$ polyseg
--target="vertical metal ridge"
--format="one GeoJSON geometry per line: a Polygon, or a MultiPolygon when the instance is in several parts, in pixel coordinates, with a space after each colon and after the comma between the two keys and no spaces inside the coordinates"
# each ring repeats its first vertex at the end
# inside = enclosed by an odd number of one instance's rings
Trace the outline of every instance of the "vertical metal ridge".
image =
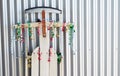
{"type": "Polygon", "coordinates": [[[5,76],[10,76],[9,67],[9,49],[7,48],[9,48],[8,44],[9,46],[8,41],[8,28],[7,15],[7,1],[5,0],[3,2],[3,9],[4,7],[3,12],[4,10],[3,17],[4,15],[3,20],[7,20],[5,21],[7,22],[3,21],[4,22],[3,25],[3,29],[2,27],[3,31],[3,41],[4,45],[3,43],[4,50],[3,48],[4,52],[4,56],[5,70],[5,76]]]}
{"type": "Polygon", "coordinates": [[[60,1],[56,0],[56,8],[60,9],[59,8],[59,2],[60,1]]]}
{"type": "MultiPolygon", "coordinates": [[[[63,42],[64,40],[63,44],[64,56],[64,76],[67,76],[67,62],[66,59],[67,61],[67,56],[66,51],[67,53],[66,49],[65,45],[66,47],[66,32],[64,32],[63,35],[63,42]]],[[[63,22],[66,21],[66,0],[62,0],[63,2],[63,22]]]]}
{"type": "MultiPolygon", "coordinates": [[[[60,52],[59,43],[59,38],[57,38],[56,42],[57,48],[56,46],[57,50],[56,52],[60,52]]],[[[60,76],[60,64],[58,62],[57,67],[57,76],[60,76]]],[[[59,35],[59,28],[57,28],[57,31],[59,35]]]]}
{"type": "MultiPolygon", "coordinates": [[[[5,65],[6,67],[5,62],[5,60],[4,62],[5,58],[4,55],[5,57],[4,53],[5,55],[4,49],[5,51],[4,44],[4,38],[2,34],[1,39],[2,43],[1,41],[2,45],[1,44],[2,48],[2,64],[3,76],[5,76],[5,65]]],[[[3,26],[0,27],[2,28],[1,31],[3,34],[3,26]]]]}
{"type": "MultiPolygon", "coordinates": [[[[29,52],[30,54],[33,50],[32,46],[32,42],[30,38],[29,39],[29,52]]],[[[28,0],[28,8],[32,7],[31,6],[31,0],[28,0]]],[[[31,13],[29,13],[28,16],[30,18],[28,18],[30,22],[32,21],[31,18],[31,13]]]]}
{"type": "MultiPolygon", "coordinates": [[[[56,8],[60,9],[59,8],[59,2],[60,1],[56,0],[56,8]]],[[[56,20],[58,23],[59,19],[59,14],[56,14],[56,20]]]]}
{"type": "MultiPolygon", "coordinates": [[[[25,76],[25,64],[24,66],[25,60],[25,43],[22,43],[22,50],[20,50],[24,53],[22,57],[22,64],[21,62],[22,66],[21,65],[22,68],[22,73],[24,73],[20,75],[25,76]]],[[[22,23],[25,23],[25,15],[24,4],[24,0],[21,0],[21,12],[22,16],[21,14],[22,18],[22,23]]],[[[25,34],[22,35],[25,37],[25,34]]]]}
{"type": "Polygon", "coordinates": [[[73,23],[73,0],[70,0],[70,22],[73,23]]]}
{"type": "Polygon", "coordinates": [[[66,21],[66,0],[63,0],[63,22],[66,21]]]}
{"type": "MultiPolygon", "coordinates": [[[[39,46],[39,37],[36,32],[36,47],[39,46]]],[[[38,17],[38,13],[35,13],[35,19],[37,22],[38,17]]],[[[35,7],[39,6],[38,5],[38,0],[35,0],[35,7]]],[[[36,31],[37,33],[37,28],[36,31]]]]}
{"type": "Polygon", "coordinates": [[[93,20],[94,20],[93,17],[94,19],[93,14],[94,12],[93,11],[94,7],[93,9],[93,0],[91,0],[91,76],[94,76],[94,31],[93,33],[94,28],[93,23],[94,25],[93,20]]]}
{"type": "MultiPolygon", "coordinates": [[[[35,0],[35,7],[37,7],[38,6],[38,0],[35,0]]],[[[38,13],[35,13],[35,18],[37,20],[38,19],[38,13]]],[[[37,39],[36,39],[37,40],[37,39]]],[[[37,42],[37,41],[36,41],[37,42]]]]}
{"type": "Polygon", "coordinates": [[[4,67],[4,62],[3,64],[4,57],[4,55],[3,52],[4,54],[3,47],[2,43],[3,44],[2,34],[3,30],[2,32],[3,24],[3,0],[0,0],[0,64],[1,62],[0,69],[0,74],[1,76],[5,76],[4,67]]]}
{"type": "Polygon", "coordinates": [[[86,0],[84,0],[84,76],[87,76],[87,26],[86,21],[87,23],[86,19],[87,20],[86,12],[87,14],[86,9],[86,0]]]}
{"type": "Polygon", "coordinates": [[[24,4],[24,0],[21,0],[21,13],[22,19],[22,23],[25,23],[25,17],[24,4]]]}
{"type": "Polygon", "coordinates": [[[42,6],[45,6],[45,0],[42,0],[42,6]]]}
{"type": "Polygon", "coordinates": [[[8,30],[8,40],[7,38],[8,42],[9,53],[9,57],[8,60],[9,58],[9,63],[7,64],[9,64],[8,68],[9,66],[9,70],[10,76],[12,76],[12,69],[11,71],[12,65],[11,52],[11,29],[10,16],[10,8],[11,10],[10,5],[10,0],[8,0],[7,3],[7,16],[8,26],[7,24],[8,28],[7,26],[8,30]]]}
{"type": "MultiPolygon", "coordinates": [[[[31,6],[31,0],[28,0],[28,8],[32,7],[31,6]]],[[[29,12],[28,17],[28,19],[31,23],[31,14],[29,12]]]]}
{"type": "Polygon", "coordinates": [[[120,0],[118,0],[118,76],[120,76],[120,71],[119,73],[120,69],[120,0]]]}
{"type": "Polygon", "coordinates": [[[77,76],[80,76],[80,47],[81,49],[80,42],[80,27],[81,29],[80,24],[80,3],[79,5],[80,1],[78,0],[77,1],[77,51],[78,49],[77,54],[78,57],[77,62],[77,74],[78,72],[77,76]]]}
{"type": "Polygon", "coordinates": [[[104,76],[107,76],[107,0],[105,0],[104,4],[105,2],[104,7],[105,5],[104,9],[105,7],[104,12],[105,15],[104,20],[105,20],[104,23],[104,34],[105,32],[104,37],[104,46],[105,44],[104,51],[104,57],[105,57],[104,61],[105,67],[104,66],[105,71],[104,74],[105,72],[104,76]]]}
{"type": "MultiPolygon", "coordinates": [[[[14,12],[15,16],[14,14],[15,19],[14,17],[15,23],[16,25],[17,23],[17,19],[18,21],[17,17],[18,13],[17,15],[17,6],[18,8],[17,4],[17,0],[14,0],[14,12]]],[[[19,68],[18,63],[18,59],[16,57],[16,63],[15,61],[16,65],[16,76],[19,76],[19,68]]],[[[19,43],[15,42],[15,47],[17,51],[18,49],[18,44],[19,43]]],[[[18,51],[14,52],[16,53],[15,57],[19,56],[18,55],[18,51]]],[[[15,38],[16,38],[16,37],[15,36],[15,38]]]]}
{"type": "Polygon", "coordinates": [[[38,0],[35,0],[35,7],[39,6],[38,5],[38,0]]]}
{"type": "Polygon", "coordinates": [[[59,8],[59,2],[60,1],[56,0],[56,8],[59,8]]]}
{"type": "Polygon", "coordinates": [[[14,15],[15,14],[14,18],[15,16],[14,21],[15,19],[15,24],[17,24],[17,6],[18,8],[17,4],[17,0],[14,0],[14,13],[15,11],[14,15]]]}
{"type": "Polygon", "coordinates": [[[17,76],[19,76],[19,61],[18,57],[19,57],[18,51],[19,45],[18,47],[18,42],[16,42],[16,57],[15,55],[16,60],[16,64],[17,74],[16,72],[17,76]]]}
{"type": "MultiPolygon", "coordinates": [[[[60,37],[56,38],[56,42],[57,48],[56,46],[57,51],[55,52],[60,52],[60,43],[59,38],[60,37]]],[[[60,73],[60,64],[58,62],[57,67],[57,76],[61,76],[60,73]]],[[[60,1],[56,0],[56,8],[59,8],[59,2],[60,1]]],[[[59,14],[56,14],[56,22],[60,21],[59,20],[59,14]]],[[[58,27],[57,29],[56,29],[58,34],[60,34],[59,29],[58,27]]]]}
{"type": "MultiPolygon", "coordinates": [[[[26,36],[29,38],[25,40],[27,40],[28,52],[28,53],[30,56],[33,50],[32,45],[32,41],[31,41],[29,36],[26,36]]],[[[30,12],[28,15],[28,19],[30,23],[32,21],[31,17],[32,19],[31,14],[30,12]]],[[[33,0],[28,0],[28,8],[31,8],[31,1],[33,0]]],[[[28,76],[31,76],[31,68],[29,68],[28,71],[28,76]]],[[[28,29],[27,28],[27,30],[28,30],[28,29]]]]}
{"type": "Polygon", "coordinates": [[[49,0],[49,5],[51,8],[52,4],[52,0],[49,0]]]}
{"type": "Polygon", "coordinates": [[[102,75],[101,74],[100,69],[101,64],[100,66],[100,0],[98,0],[97,6],[98,4],[98,11],[97,9],[98,13],[98,17],[97,15],[98,19],[98,76],[102,75]]]}
{"type": "Polygon", "coordinates": [[[114,76],[114,0],[111,0],[111,76],[114,76]]]}
{"type": "MultiPolygon", "coordinates": [[[[73,63],[74,65],[73,60],[73,46],[74,45],[70,46],[70,56],[71,60],[70,58],[71,64],[70,62],[71,70],[71,76],[75,75],[74,74],[74,70],[73,63]]],[[[73,23],[73,0],[70,0],[70,22],[73,23]]],[[[73,39],[71,43],[73,44],[73,39]]]]}

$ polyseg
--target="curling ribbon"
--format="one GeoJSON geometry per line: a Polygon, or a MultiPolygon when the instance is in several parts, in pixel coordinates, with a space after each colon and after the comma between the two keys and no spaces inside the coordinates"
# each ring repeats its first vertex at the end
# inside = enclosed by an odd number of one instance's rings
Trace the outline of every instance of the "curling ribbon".
{"type": "Polygon", "coordinates": [[[48,61],[49,63],[51,60],[49,56],[48,61]]]}
{"type": "Polygon", "coordinates": [[[62,58],[61,52],[57,52],[57,61],[60,65],[62,58]]]}
{"type": "Polygon", "coordinates": [[[69,45],[72,45],[73,44],[72,40],[73,42],[73,33],[75,32],[74,27],[74,25],[72,24],[70,24],[69,29],[69,45]]]}
{"type": "Polygon", "coordinates": [[[49,31],[51,29],[52,21],[50,21],[50,23],[48,27],[47,28],[49,31]]]}
{"type": "Polygon", "coordinates": [[[50,48],[49,51],[49,55],[48,62],[52,61],[51,60],[52,52],[52,48],[50,48]]]}
{"type": "Polygon", "coordinates": [[[40,53],[40,47],[38,50],[38,54],[37,52],[38,56],[38,57],[39,62],[42,58],[41,57],[42,53],[40,53]]]}
{"type": "Polygon", "coordinates": [[[55,34],[54,33],[54,28],[52,26],[50,29],[50,40],[52,41],[55,34]]]}
{"type": "MultiPolygon", "coordinates": [[[[39,27],[38,25],[37,30],[38,35],[40,35],[40,25],[39,27]]],[[[40,24],[40,23],[39,22],[39,24],[40,24]]]]}
{"type": "Polygon", "coordinates": [[[64,22],[62,27],[62,31],[65,32],[66,29],[65,28],[66,23],[64,22]]]}
{"type": "Polygon", "coordinates": [[[30,23],[28,21],[28,27],[29,37],[32,38],[32,29],[30,23]]]}
{"type": "Polygon", "coordinates": [[[21,41],[22,42],[24,42],[24,38],[23,35],[25,30],[24,29],[24,25],[21,25],[22,30],[21,41]]]}
{"type": "Polygon", "coordinates": [[[18,25],[17,30],[17,40],[19,40],[21,36],[20,33],[21,35],[20,23],[16,24],[18,25]]]}

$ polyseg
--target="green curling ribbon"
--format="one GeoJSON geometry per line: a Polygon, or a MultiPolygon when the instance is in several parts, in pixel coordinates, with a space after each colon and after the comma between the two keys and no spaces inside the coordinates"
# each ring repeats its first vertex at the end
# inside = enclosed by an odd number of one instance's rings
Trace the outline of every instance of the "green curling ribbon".
{"type": "Polygon", "coordinates": [[[52,31],[52,37],[54,37],[54,33],[52,31]]]}
{"type": "Polygon", "coordinates": [[[20,39],[20,35],[21,37],[20,33],[21,34],[20,23],[17,23],[18,27],[17,28],[17,40],[20,39]]]}
{"type": "Polygon", "coordinates": [[[29,37],[32,37],[32,29],[29,21],[28,23],[28,27],[29,37]]]}
{"type": "Polygon", "coordinates": [[[74,27],[74,25],[72,24],[70,24],[69,29],[69,45],[72,45],[73,44],[72,40],[73,42],[73,33],[75,32],[74,27]]]}
{"type": "Polygon", "coordinates": [[[62,56],[60,52],[58,52],[57,55],[57,61],[60,65],[62,58],[62,56]]]}
{"type": "Polygon", "coordinates": [[[54,33],[53,29],[52,27],[50,34],[51,37],[53,38],[55,34],[54,33]]]}
{"type": "Polygon", "coordinates": [[[57,27],[55,26],[56,24],[56,21],[54,25],[53,23],[53,28],[57,27]]]}

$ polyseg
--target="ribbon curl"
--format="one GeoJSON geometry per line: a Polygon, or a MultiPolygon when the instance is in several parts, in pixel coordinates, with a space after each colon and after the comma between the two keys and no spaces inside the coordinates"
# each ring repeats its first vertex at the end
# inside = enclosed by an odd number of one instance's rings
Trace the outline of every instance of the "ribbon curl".
{"type": "Polygon", "coordinates": [[[32,40],[32,29],[29,21],[28,24],[28,28],[29,36],[32,40]]]}
{"type": "Polygon", "coordinates": [[[61,52],[57,52],[57,62],[60,64],[62,60],[62,56],[61,52]]]}
{"type": "Polygon", "coordinates": [[[20,23],[17,24],[18,26],[16,30],[17,30],[17,38],[15,39],[19,40],[21,38],[21,34],[20,23]]]}
{"type": "Polygon", "coordinates": [[[75,31],[74,29],[74,25],[72,24],[70,24],[69,27],[69,45],[71,45],[72,47],[73,41],[73,35],[75,31]]]}

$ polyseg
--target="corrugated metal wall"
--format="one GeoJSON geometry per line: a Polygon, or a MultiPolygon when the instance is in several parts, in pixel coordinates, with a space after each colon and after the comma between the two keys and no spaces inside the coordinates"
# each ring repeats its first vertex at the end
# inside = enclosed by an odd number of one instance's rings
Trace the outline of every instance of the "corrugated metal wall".
{"type": "MultiPolygon", "coordinates": [[[[70,48],[68,44],[69,39],[67,34],[65,39],[61,39],[65,42],[61,44],[61,48],[64,52],[64,61],[65,59],[64,68],[64,76],[120,76],[120,29],[120,0],[0,0],[0,32],[0,76],[24,76],[24,69],[23,71],[23,75],[19,74],[20,69],[19,64],[19,58],[18,58],[20,50],[20,47],[18,47],[19,44],[11,41],[13,31],[11,29],[11,25],[15,24],[18,22],[24,23],[25,21],[26,20],[35,21],[35,18],[41,18],[39,14],[30,14],[25,17],[24,13],[24,9],[36,6],[48,6],[57,7],[62,10],[63,10],[63,18],[60,19],[61,21],[72,22],[76,25],[75,26],[76,31],[74,37],[74,44],[73,48],[70,48]]],[[[56,15],[52,14],[54,20],[56,19],[56,15]]],[[[37,45],[34,43],[32,44],[33,48],[37,45]]],[[[23,49],[25,50],[25,46],[23,49]]]]}

